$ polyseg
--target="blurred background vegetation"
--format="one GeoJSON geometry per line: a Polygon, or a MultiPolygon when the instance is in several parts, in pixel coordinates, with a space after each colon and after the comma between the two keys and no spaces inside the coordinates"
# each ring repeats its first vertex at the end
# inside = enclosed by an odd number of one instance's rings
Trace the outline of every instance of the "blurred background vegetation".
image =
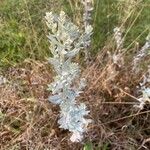
{"type": "MultiPolygon", "coordinates": [[[[46,12],[50,11],[59,12],[60,10],[64,10],[72,20],[82,28],[82,19],[83,7],[79,0],[0,0],[0,66],[4,67],[17,64],[27,58],[31,58],[37,60],[45,60],[49,55],[50,57],[49,44],[46,36],[47,34],[47,29],[44,18],[46,12]]],[[[101,49],[110,42],[110,38],[112,38],[113,34],[113,29],[117,26],[123,26],[126,39],[125,37],[125,45],[127,48],[129,44],[133,48],[137,42],[141,45],[145,42],[145,38],[149,32],[150,18],[150,0],[142,0],[137,1],[133,0],[94,0],[93,3],[94,4],[93,19],[94,34],[93,35],[91,52],[93,56],[101,49]]]]}

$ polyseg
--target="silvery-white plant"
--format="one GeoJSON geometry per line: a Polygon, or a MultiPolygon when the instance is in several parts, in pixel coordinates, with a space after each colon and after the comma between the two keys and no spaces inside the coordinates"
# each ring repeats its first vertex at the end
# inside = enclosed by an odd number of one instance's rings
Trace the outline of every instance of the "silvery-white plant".
{"type": "Polygon", "coordinates": [[[114,38],[116,42],[117,48],[118,49],[124,48],[123,47],[124,38],[122,36],[122,31],[120,27],[116,27],[115,29],[114,27],[114,38]]]}
{"type": "Polygon", "coordinates": [[[92,19],[91,15],[92,16],[93,7],[92,0],[82,0],[82,3],[84,7],[83,19],[84,25],[85,27],[89,25],[90,25],[92,19]]]}
{"type": "Polygon", "coordinates": [[[4,76],[0,75],[0,85],[2,85],[8,82],[7,81],[7,80],[4,76]]]}
{"type": "Polygon", "coordinates": [[[117,65],[120,69],[123,65],[124,63],[124,57],[122,56],[123,44],[124,40],[122,30],[120,27],[115,27],[113,31],[114,31],[114,39],[116,43],[116,49],[117,51],[113,54],[112,55],[109,51],[108,54],[110,59],[112,60],[113,64],[117,65]]]}
{"type": "MultiPolygon", "coordinates": [[[[93,4],[92,0],[83,0],[81,1],[84,7],[83,12],[83,18],[84,26],[85,30],[90,24],[91,26],[92,14],[93,8],[93,4]]],[[[84,47],[85,47],[84,51],[85,55],[85,61],[88,63],[90,57],[90,53],[89,49],[91,41],[87,42],[89,43],[85,43],[84,47]]]]}
{"type": "Polygon", "coordinates": [[[133,68],[132,67],[133,71],[134,71],[138,72],[139,70],[139,66],[138,66],[143,58],[148,55],[148,49],[150,49],[150,34],[146,37],[146,41],[144,45],[138,52],[136,56],[134,56],[132,64],[133,68]]]}
{"type": "Polygon", "coordinates": [[[140,97],[140,98],[137,99],[139,103],[139,104],[133,106],[140,109],[141,111],[143,109],[146,103],[146,102],[150,103],[150,85],[149,87],[150,81],[150,65],[148,71],[146,75],[144,75],[143,81],[144,82],[140,83],[140,88],[139,86],[140,89],[138,90],[142,93],[140,97]]]}
{"type": "Polygon", "coordinates": [[[49,88],[52,92],[52,96],[49,97],[49,101],[60,106],[60,114],[58,122],[61,128],[69,130],[72,134],[71,138],[70,138],[72,142],[77,142],[82,140],[83,134],[86,130],[88,125],[91,121],[90,119],[86,119],[85,116],[88,115],[89,111],[88,112],[84,103],[77,103],[76,99],[80,94],[85,86],[85,78],[79,79],[80,71],[79,67],[77,63],[72,62],[72,58],[76,56],[80,50],[87,44],[89,43],[92,32],[92,26],[86,26],[84,33],[81,34],[78,27],[69,20],[66,15],[62,10],[59,15],[53,14],[52,12],[46,13],[46,17],[45,15],[47,25],[50,30],[48,37],[51,47],[50,47],[53,57],[49,58],[49,61],[53,66],[57,75],[54,78],[54,82],[49,85],[49,88]],[[80,84],[74,84],[78,80],[80,84]]]}

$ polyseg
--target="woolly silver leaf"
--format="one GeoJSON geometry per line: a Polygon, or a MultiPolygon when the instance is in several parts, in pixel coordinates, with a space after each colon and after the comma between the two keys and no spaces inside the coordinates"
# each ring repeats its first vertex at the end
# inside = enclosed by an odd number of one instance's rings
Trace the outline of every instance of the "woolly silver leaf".
{"type": "Polygon", "coordinates": [[[87,129],[87,125],[91,122],[91,120],[84,118],[90,112],[86,110],[86,108],[85,104],[77,104],[76,99],[82,91],[82,90],[85,86],[84,78],[80,80],[79,85],[75,86],[74,84],[76,80],[79,80],[80,71],[79,67],[77,63],[72,63],[71,60],[74,57],[78,54],[79,50],[83,48],[84,46],[89,44],[91,33],[92,35],[92,30],[91,26],[87,26],[85,32],[81,34],[79,31],[78,27],[71,22],[67,17],[63,11],[62,12],[61,10],[60,15],[56,15],[51,12],[50,13],[46,13],[46,16],[47,24],[50,30],[50,34],[49,34],[48,38],[51,45],[51,51],[53,55],[53,58],[50,58],[49,61],[54,67],[55,71],[57,74],[54,79],[54,82],[47,86],[50,88],[48,89],[52,91],[53,96],[49,96],[49,101],[60,106],[60,116],[58,122],[60,126],[60,128],[67,129],[71,132],[72,132],[71,141],[76,142],[81,140],[83,136],[83,134],[86,130],[87,129]]]}
{"type": "Polygon", "coordinates": [[[50,96],[48,100],[54,104],[60,104],[62,101],[61,97],[59,96],[61,95],[53,95],[55,96],[50,96]]]}

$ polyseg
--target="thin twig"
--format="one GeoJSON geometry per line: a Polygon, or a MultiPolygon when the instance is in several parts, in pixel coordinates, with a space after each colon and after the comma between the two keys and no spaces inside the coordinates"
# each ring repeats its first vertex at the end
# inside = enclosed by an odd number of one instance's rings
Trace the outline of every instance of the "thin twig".
{"type": "Polygon", "coordinates": [[[117,105],[115,104],[119,105],[117,104],[126,105],[135,105],[139,103],[136,102],[101,102],[101,104],[112,104],[117,105]]]}
{"type": "Polygon", "coordinates": [[[129,118],[133,117],[144,114],[149,113],[150,113],[150,110],[147,111],[146,111],[139,113],[139,112],[131,115],[120,118],[109,121],[101,124],[99,125],[104,125],[108,124],[119,121],[129,118]]]}

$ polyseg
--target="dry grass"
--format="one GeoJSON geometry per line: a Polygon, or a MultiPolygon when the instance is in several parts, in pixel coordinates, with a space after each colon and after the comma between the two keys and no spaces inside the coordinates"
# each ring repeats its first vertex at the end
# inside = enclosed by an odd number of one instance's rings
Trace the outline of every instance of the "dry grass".
{"type": "Polygon", "coordinates": [[[49,94],[47,90],[47,84],[52,81],[52,73],[48,64],[43,63],[31,60],[27,60],[21,65],[15,68],[11,68],[5,72],[8,83],[1,85],[0,89],[1,95],[0,108],[0,149],[3,150],[33,150],[41,150],[45,149],[52,150],[78,150],[83,149],[84,142],[91,141],[93,145],[94,149],[103,150],[104,145],[107,145],[108,149],[117,150],[133,150],[148,148],[150,147],[149,140],[150,130],[149,125],[150,123],[149,106],[146,106],[144,110],[140,112],[134,109],[133,105],[137,102],[135,96],[136,96],[135,89],[136,85],[139,83],[141,74],[135,77],[134,73],[129,72],[130,67],[118,66],[112,62],[111,58],[107,56],[106,50],[104,49],[92,65],[88,66],[83,73],[83,76],[87,78],[88,84],[84,94],[80,96],[80,100],[86,102],[91,112],[89,116],[93,119],[93,123],[89,126],[89,130],[83,143],[78,144],[74,144],[69,141],[69,133],[59,128],[57,122],[59,108],[46,101],[49,94]],[[99,61],[103,59],[103,62],[99,61]]]}
{"type": "Polygon", "coordinates": [[[137,98],[138,96],[136,88],[138,84],[142,81],[143,74],[145,73],[143,69],[140,73],[135,75],[135,73],[131,71],[132,69],[131,63],[132,59],[127,56],[120,56],[116,65],[106,51],[108,50],[104,48],[93,64],[87,68],[84,72],[84,77],[85,75],[88,81],[88,85],[83,98],[85,98],[91,111],[91,117],[94,121],[94,123],[90,129],[90,131],[88,135],[94,144],[99,145],[99,149],[102,149],[104,144],[106,143],[109,145],[109,149],[118,150],[127,150],[148,149],[150,148],[150,144],[149,140],[150,130],[149,126],[150,122],[150,105],[145,106],[144,110],[141,111],[137,110],[133,107],[137,102],[137,98]],[[146,143],[143,141],[147,141],[146,143]]]}
{"type": "MultiPolygon", "coordinates": [[[[3,75],[7,78],[8,82],[0,86],[0,150],[82,150],[86,142],[91,142],[94,150],[150,150],[150,106],[148,103],[142,111],[137,110],[132,106],[137,103],[138,94],[136,91],[136,87],[142,80],[142,78],[146,71],[145,67],[137,74],[131,71],[131,67],[132,54],[139,48],[131,49],[131,45],[134,45],[139,37],[143,36],[142,32],[126,49],[121,51],[123,54],[117,54],[115,47],[114,41],[108,39],[109,45],[106,41],[105,47],[101,50],[96,59],[84,69],[82,76],[88,80],[86,89],[79,99],[87,104],[88,108],[90,111],[90,117],[94,122],[89,126],[89,130],[86,134],[85,140],[81,143],[71,143],[69,139],[69,132],[59,129],[57,122],[59,110],[57,106],[50,104],[47,99],[50,93],[47,90],[47,86],[52,80],[53,74],[49,65],[49,64],[28,59],[21,64],[3,71],[3,75]],[[120,55],[117,64],[113,62],[112,55],[107,52],[108,50],[113,53],[120,55]]],[[[70,3],[73,14],[77,9],[77,13],[72,20],[76,20],[77,24],[81,24],[82,15],[80,14],[81,10],[79,1],[72,0],[74,1],[67,0],[70,3]]],[[[124,27],[125,24],[131,14],[134,13],[134,8],[124,13],[119,23],[124,27]]],[[[128,26],[125,37],[133,26],[141,11],[139,11],[138,15],[128,26]]],[[[150,60],[146,58],[144,63],[148,64],[150,60]]],[[[37,48],[43,53],[38,47],[37,41],[35,41],[36,48],[37,48]]],[[[121,5],[121,10],[128,6],[121,5]]],[[[95,31],[99,34],[99,29],[95,31]]],[[[36,40],[36,33],[35,36],[34,40],[36,40]]],[[[143,31],[144,33],[147,29],[143,31]]]]}

